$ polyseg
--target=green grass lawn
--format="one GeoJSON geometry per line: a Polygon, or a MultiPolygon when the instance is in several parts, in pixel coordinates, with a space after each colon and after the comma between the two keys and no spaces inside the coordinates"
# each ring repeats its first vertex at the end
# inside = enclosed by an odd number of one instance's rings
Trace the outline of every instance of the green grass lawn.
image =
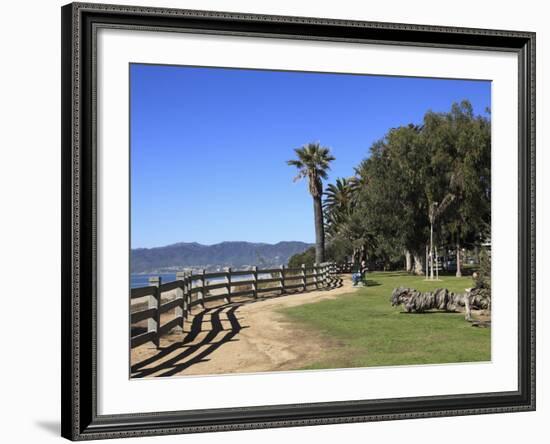
{"type": "Polygon", "coordinates": [[[377,366],[490,361],[490,328],[475,328],[465,321],[463,313],[431,312],[420,314],[403,312],[402,307],[391,307],[390,299],[393,288],[403,286],[425,291],[441,287],[460,293],[473,284],[470,276],[462,278],[443,276],[439,282],[430,282],[418,277],[399,272],[368,273],[368,286],[361,288],[354,294],[342,296],[337,299],[288,308],[280,311],[292,322],[296,322],[300,327],[320,332],[330,338],[325,359],[305,368],[313,369],[377,366]]]}

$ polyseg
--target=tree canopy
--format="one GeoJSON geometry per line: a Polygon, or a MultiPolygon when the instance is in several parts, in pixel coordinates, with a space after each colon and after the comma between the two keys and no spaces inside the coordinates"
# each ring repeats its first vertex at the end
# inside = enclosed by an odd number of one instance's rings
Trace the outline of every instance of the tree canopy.
{"type": "Polygon", "coordinates": [[[370,155],[359,163],[352,178],[338,178],[334,184],[329,184],[325,193],[324,213],[329,243],[337,243],[339,252],[344,247],[356,260],[374,258],[385,263],[400,262],[407,253],[414,258],[416,272],[421,274],[431,230],[436,246],[456,250],[460,272],[460,251],[464,246],[471,247],[479,245],[489,234],[490,221],[491,183],[490,155],[491,145],[489,117],[474,115],[471,104],[467,101],[453,104],[449,112],[442,113],[426,112],[421,126],[412,124],[390,129],[382,139],[375,142],[370,148],[370,155]]]}

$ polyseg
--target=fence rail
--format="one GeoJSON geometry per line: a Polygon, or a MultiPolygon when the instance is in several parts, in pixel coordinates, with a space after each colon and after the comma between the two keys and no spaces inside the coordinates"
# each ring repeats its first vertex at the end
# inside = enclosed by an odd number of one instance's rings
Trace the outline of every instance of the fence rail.
{"type": "Polygon", "coordinates": [[[320,265],[296,267],[284,267],[265,269],[237,270],[233,271],[229,268],[222,272],[192,274],[187,272],[177,272],[175,281],[163,284],[160,277],[149,278],[149,286],[131,289],[130,298],[133,303],[138,303],[137,299],[146,299],[140,306],[139,311],[132,312],[130,316],[131,324],[147,323],[146,331],[135,335],[131,335],[131,347],[133,348],[151,341],[159,348],[161,336],[174,329],[182,332],[191,308],[198,305],[205,307],[205,303],[223,299],[229,303],[232,297],[255,297],[266,292],[277,292],[283,294],[290,290],[302,292],[312,288],[322,288],[328,285],[329,275],[336,272],[334,264],[326,263],[320,265]],[[161,325],[161,314],[174,310],[174,317],[161,325]],[[170,293],[171,299],[163,302],[163,293],[170,293]],[[222,289],[226,290],[215,294],[211,291],[222,289]],[[213,278],[217,282],[210,282],[213,278]]]}
{"type": "Polygon", "coordinates": [[[351,262],[347,262],[343,263],[332,263],[329,265],[330,269],[330,273],[334,274],[351,273],[353,268],[353,263],[351,262]]]}

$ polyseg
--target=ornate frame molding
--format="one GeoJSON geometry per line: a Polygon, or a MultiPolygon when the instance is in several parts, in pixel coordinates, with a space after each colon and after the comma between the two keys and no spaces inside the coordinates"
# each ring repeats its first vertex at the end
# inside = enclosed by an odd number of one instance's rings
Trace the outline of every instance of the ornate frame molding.
{"type": "Polygon", "coordinates": [[[535,34],[528,32],[446,27],[304,17],[294,17],[78,3],[62,7],[62,436],[72,440],[96,439],[278,427],[526,411],[535,410],[535,34]],[[98,416],[97,411],[96,363],[96,188],[95,139],[96,105],[95,86],[95,50],[96,30],[100,27],[179,32],[201,32],[234,35],[436,47],[516,52],[519,62],[519,87],[520,95],[518,155],[519,159],[519,326],[519,391],[512,392],[363,401],[349,401],[308,404],[98,416]]]}

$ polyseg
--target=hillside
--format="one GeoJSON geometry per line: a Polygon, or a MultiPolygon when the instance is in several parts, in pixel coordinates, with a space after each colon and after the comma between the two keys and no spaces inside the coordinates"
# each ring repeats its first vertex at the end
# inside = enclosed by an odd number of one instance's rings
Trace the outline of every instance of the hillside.
{"type": "Polygon", "coordinates": [[[210,245],[204,245],[197,243],[178,243],[162,247],[131,249],[131,273],[149,273],[178,270],[184,267],[200,267],[210,269],[214,269],[222,267],[242,267],[252,265],[256,265],[260,267],[277,266],[286,264],[292,255],[303,252],[312,245],[303,242],[285,241],[274,244],[242,242],[226,242],[210,245]]]}

